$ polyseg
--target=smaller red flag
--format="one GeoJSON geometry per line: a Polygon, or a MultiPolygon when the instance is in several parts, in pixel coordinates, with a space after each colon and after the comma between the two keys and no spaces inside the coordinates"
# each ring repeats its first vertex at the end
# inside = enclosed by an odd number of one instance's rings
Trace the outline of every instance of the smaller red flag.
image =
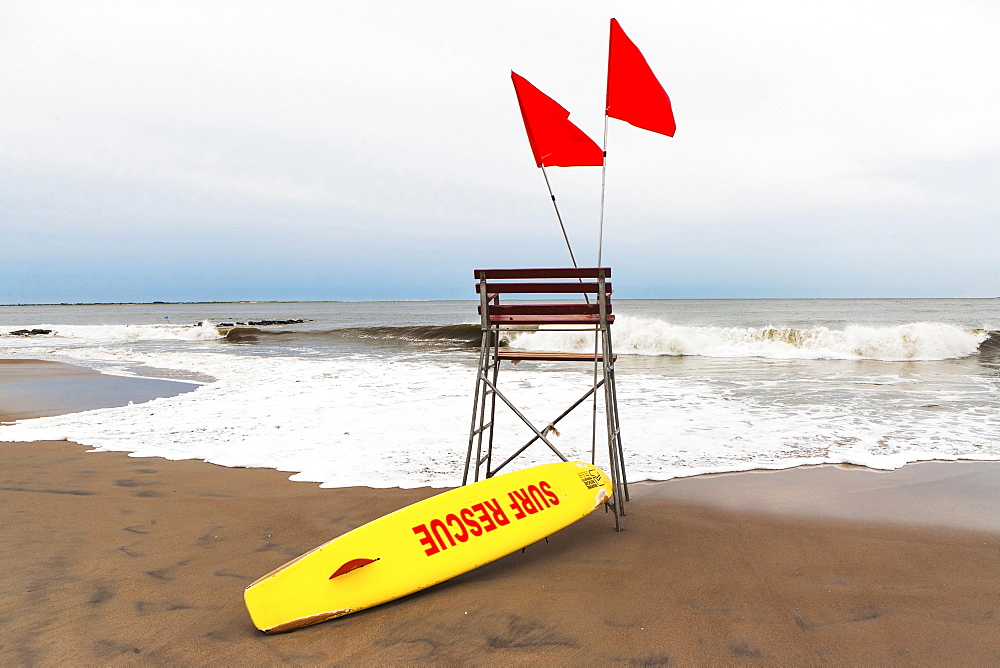
{"type": "Polygon", "coordinates": [[[637,127],[673,137],[676,127],[670,100],[640,51],[624,32],[616,19],[612,18],[610,33],[606,111],[609,117],[622,120],[637,127]]]}
{"type": "Polygon", "coordinates": [[[521,76],[511,71],[512,79],[531,148],[537,166],[599,166],[603,164],[603,150],[589,137],[569,120],[569,112],[521,76]]]}

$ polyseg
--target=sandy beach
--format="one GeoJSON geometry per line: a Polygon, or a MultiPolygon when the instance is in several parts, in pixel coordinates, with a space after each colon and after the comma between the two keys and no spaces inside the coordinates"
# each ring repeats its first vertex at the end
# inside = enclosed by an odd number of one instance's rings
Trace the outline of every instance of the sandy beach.
{"type": "MultiPolygon", "coordinates": [[[[889,472],[829,467],[756,472],[634,484],[623,533],[614,533],[610,517],[599,512],[527,549],[435,587],[380,607],[286,634],[267,636],[254,629],[242,604],[242,590],[260,575],[345,531],[438,491],[358,488],[322,489],[273,470],[225,468],[201,462],[129,457],[121,453],[89,453],[77,443],[59,442],[0,443],[0,635],[0,665],[458,664],[777,665],[996,665],[1000,658],[1000,463],[924,463],[889,472]]],[[[1,402],[0,421],[58,412],[41,389],[13,410],[1,402]]],[[[18,381],[41,380],[21,362],[18,381]]],[[[12,387],[6,364],[0,386],[12,387]]],[[[88,401],[100,405],[99,390],[88,401]]]]}

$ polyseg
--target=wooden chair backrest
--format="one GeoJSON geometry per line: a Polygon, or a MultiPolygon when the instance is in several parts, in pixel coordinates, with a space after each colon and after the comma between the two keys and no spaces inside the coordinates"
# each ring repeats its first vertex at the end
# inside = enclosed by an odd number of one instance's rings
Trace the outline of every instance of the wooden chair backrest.
{"type": "Polygon", "coordinates": [[[611,269],[607,267],[590,268],[554,268],[486,269],[475,270],[476,288],[481,297],[480,314],[486,309],[488,318],[484,318],[484,327],[489,324],[560,325],[600,325],[602,309],[609,324],[614,320],[610,298],[612,287],[610,281],[611,269]],[[582,301],[565,301],[554,303],[523,302],[500,304],[500,295],[578,295],[582,301]],[[588,300],[586,295],[596,295],[594,300],[588,300]]]}

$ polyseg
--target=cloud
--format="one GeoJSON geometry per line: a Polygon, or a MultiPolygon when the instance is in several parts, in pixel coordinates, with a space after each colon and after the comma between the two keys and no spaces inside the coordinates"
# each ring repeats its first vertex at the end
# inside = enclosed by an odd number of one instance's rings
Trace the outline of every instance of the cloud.
{"type": "MultiPolygon", "coordinates": [[[[520,258],[560,264],[568,259],[541,176],[534,167],[508,78],[514,68],[571,111],[574,122],[601,141],[608,18],[615,16],[644,53],[673,99],[678,133],[672,140],[611,120],[608,133],[606,240],[611,258],[625,263],[655,256],[642,275],[663,286],[680,278],[664,266],[687,266],[686,256],[731,269],[717,272],[718,291],[778,291],[754,269],[764,264],[790,275],[808,247],[835,249],[841,267],[872,254],[830,241],[848,227],[853,239],[907,237],[916,225],[932,257],[926,272],[956,273],[951,237],[966,228],[982,248],[1000,240],[991,226],[1000,208],[993,192],[1000,135],[995,119],[1000,103],[992,65],[1000,60],[1000,7],[990,3],[886,2],[823,4],[792,2],[600,2],[504,3],[393,2],[5,3],[0,30],[0,87],[13,92],[0,105],[0,189],[8,248],[24,249],[30,238],[17,232],[24,227],[79,230],[135,225],[137,240],[157,238],[156,228],[213,230],[212,247],[222,253],[224,237],[253,234],[244,242],[261,254],[288,236],[350,246],[359,265],[392,247],[407,264],[406,248],[421,248],[437,262],[517,263],[520,258]]],[[[596,257],[601,170],[572,168],[549,171],[559,203],[581,257],[596,257]]],[[[887,283],[867,268],[862,283],[831,274],[830,288],[877,295],[887,283]]],[[[987,267],[975,264],[967,291],[1000,292],[987,267]]],[[[188,249],[172,248],[180,265],[190,255],[192,273],[205,270],[188,249]]],[[[931,277],[913,277],[930,291],[931,277]]]]}

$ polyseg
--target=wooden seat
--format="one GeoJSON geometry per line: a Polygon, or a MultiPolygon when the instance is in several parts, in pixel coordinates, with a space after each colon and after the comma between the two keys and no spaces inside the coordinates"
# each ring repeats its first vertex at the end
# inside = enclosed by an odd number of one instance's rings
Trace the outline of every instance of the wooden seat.
{"type": "MultiPolygon", "coordinates": [[[[494,323],[507,323],[527,325],[596,325],[600,323],[600,304],[559,303],[555,304],[502,304],[497,303],[489,306],[489,322],[494,323]]],[[[614,316],[611,312],[611,307],[609,303],[607,316],[609,324],[614,322],[614,316]]],[[[493,301],[498,301],[495,293],[493,301]]],[[[483,309],[480,305],[480,314],[483,309]]]]}
{"type": "MultiPolygon", "coordinates": [[[[590,353],[546,352],[530,351],[508,350],[501,350],[496,353],[497,359],[512,361],[542,361],[565,362],[594,362],[595,358],[594,354],[590,353]]],[[[603,355],[599,352],[596,357],[598,362],[603,362],[603,355]]],[[[617,355],[612,355],[613,360],[617,358],[617,355]]]]}
{"type": "MultiPolygon", "coordinates": [[[[513,314],[509,313],[501,314],[491,314],[489,319],[491,323],[500,324],[505,323],[527,325],[598,325],[601,321],[600,316],[596,314],[513,314]]],[[[613,323],[614,315],[608,315],[608,322],[613,323]]]]}

